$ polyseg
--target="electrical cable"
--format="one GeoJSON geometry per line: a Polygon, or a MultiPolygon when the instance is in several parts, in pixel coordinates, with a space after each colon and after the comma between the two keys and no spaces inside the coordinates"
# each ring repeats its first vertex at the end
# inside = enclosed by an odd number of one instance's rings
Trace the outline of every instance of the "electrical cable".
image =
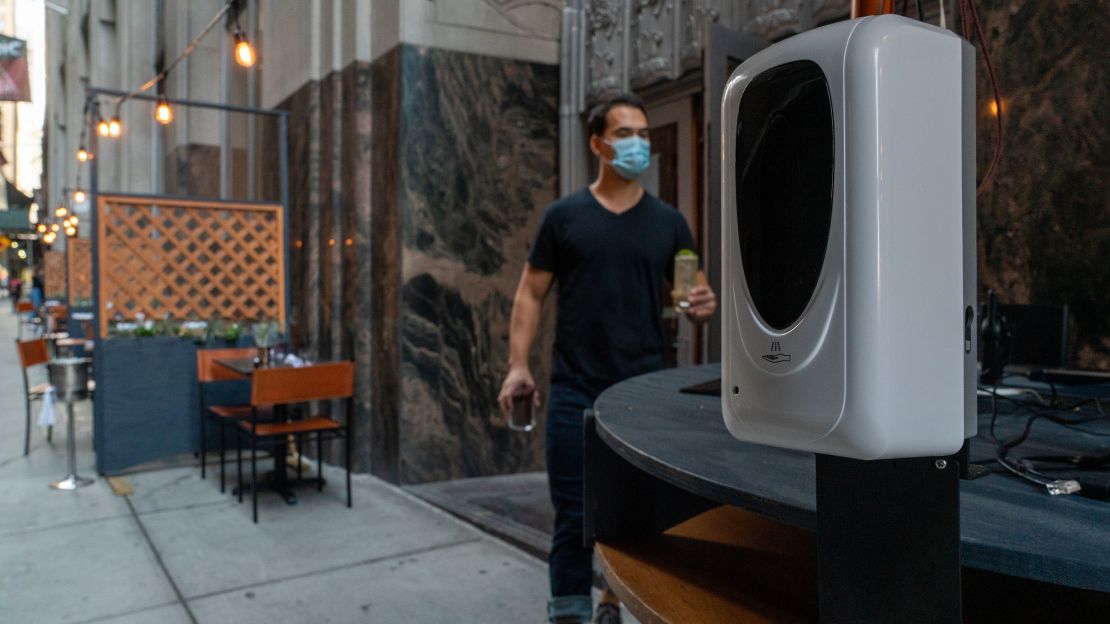
{"type": "Polygon", "coordinates": [[[993,407],[989,437],[998,442],[995,426],[997,419],[997,400],[1002,399],[1022,409],[1032,411],[1018,435],[998,443],[993,461],[1015,476],[1045,488],[1050,495],[1080,494],[1092,498],[1102,500],[1110,499],[1110,475],[1090,474],[1071,474],[1078,470],[1096,470],[1110,464],[1110,454],[1091,456],[1042,456],[1011,459],[1009,453],[1028,439],[1035,423],[1041,419],[1082,434],[1100,437],[1110,437],[1110,431],[1099,431],[1080,426],[1087,423],[1106,420],[1106,416],[1098,399],[1085,399],[1068,405],[1056,406],[1058,396],[1054,385],[1052,389],[1052,398],[1047,402],[1039,396],[1037,403],[998,394],[997,381],[993,389],[983,389],[991,394],[993,407]],[[1054,412],[1073,412],[1091,403],[1095,405],[1097,412],[1072,419],[1054,412]],[[1051,475],[1044,471],[1066,471],[1070,469],[1069,474],[1051,475]],[[1037,465],[1038,463],[1066,464],[1062,467],[1037,465]]]}
{"type": "Polygon", "coordinates": [[[987,43],[975,4],[974,0],[961,0],[960,8],[961,12],[961,24],[965,39],[971,40],[971,28],[973,24],[978,40],[979,46],[982,51],[991,85],[994,104],[994,113],[996,120],[996,133],[995,150],[989,165],[978,185],[976,192],[976,197],[981,196],[986,189],[995,174],[1004,149],[1003,128],[1003,109],[999,86],[987,43]]]}
{"type": "Polygon", "coordinates": [[[182,52],[161,71],[138,88],[118,98],[115,104],[115,117],[119,116],[120,108],[123,103],[132,97],[146,91],[166,78],[173,69],[185,58],[193,53],[201,41],[219,22],[235,4],[237,0],[228,0],[224,5],[208,23],[199,34],[195,36],[182,52]]]}

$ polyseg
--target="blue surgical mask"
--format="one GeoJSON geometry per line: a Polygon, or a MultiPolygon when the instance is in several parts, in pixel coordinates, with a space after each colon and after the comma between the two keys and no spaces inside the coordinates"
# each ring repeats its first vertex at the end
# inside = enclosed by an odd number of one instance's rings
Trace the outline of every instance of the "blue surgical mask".
{"type": "Polygon", "coordinates": [[[606,143],[614,149],[614,157],[610,163],[617,173],[627,180],[633,180],[640,176],[649,166],[651,153],[649,141],[637,136],[631,136],[606,143]]]}

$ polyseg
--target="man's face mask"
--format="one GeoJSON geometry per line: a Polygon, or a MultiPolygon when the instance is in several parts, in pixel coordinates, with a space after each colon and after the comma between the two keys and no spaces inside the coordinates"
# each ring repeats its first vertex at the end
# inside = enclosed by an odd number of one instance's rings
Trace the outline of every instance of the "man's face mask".
{"type": "Polygon", "coordinates": [[[650,163],[650,142],[637,136],[632,136],[605,143],[614,149],[614,156],[610,163],[616,172],[627,180],[632,180],[640,176],[648,167],[650,163]]]}

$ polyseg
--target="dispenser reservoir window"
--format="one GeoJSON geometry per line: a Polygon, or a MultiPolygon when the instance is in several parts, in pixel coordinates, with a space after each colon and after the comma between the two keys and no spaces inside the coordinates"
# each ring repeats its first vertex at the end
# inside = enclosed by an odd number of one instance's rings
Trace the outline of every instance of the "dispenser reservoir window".
{"type": "Polygon", "coordinates": [[[818,65],[810,61],[797,61],[775,67],[756,76],[742,94],[738,116],[736,144],[736,206],[740,253],[750,297],[762,320],[774,329],[784,330],[800,319],[816,289],[827,249],[832,215],[835,146],[832,108],[827,79],[818,65]]]}

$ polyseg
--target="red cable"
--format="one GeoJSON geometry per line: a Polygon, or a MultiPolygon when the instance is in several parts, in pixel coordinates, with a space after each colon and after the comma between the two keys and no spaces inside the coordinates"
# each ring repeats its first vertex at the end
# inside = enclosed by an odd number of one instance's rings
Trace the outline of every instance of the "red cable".
{"type": "MultiPolygon", "coordinates": [[[[1003,152],[1003,112],[1000,91],[985,37],[973,0],[963,0],[972,19],[990,79],[995,106],[996,128],[996,138],[995,151],[988,168],[978,186],[976,193],[977,198],[984,192],[995,173],[1003,152]]],[[[964,13],[964,5],[961,3],[961,21],[966,34],[968,28],[964,13]]]]}

